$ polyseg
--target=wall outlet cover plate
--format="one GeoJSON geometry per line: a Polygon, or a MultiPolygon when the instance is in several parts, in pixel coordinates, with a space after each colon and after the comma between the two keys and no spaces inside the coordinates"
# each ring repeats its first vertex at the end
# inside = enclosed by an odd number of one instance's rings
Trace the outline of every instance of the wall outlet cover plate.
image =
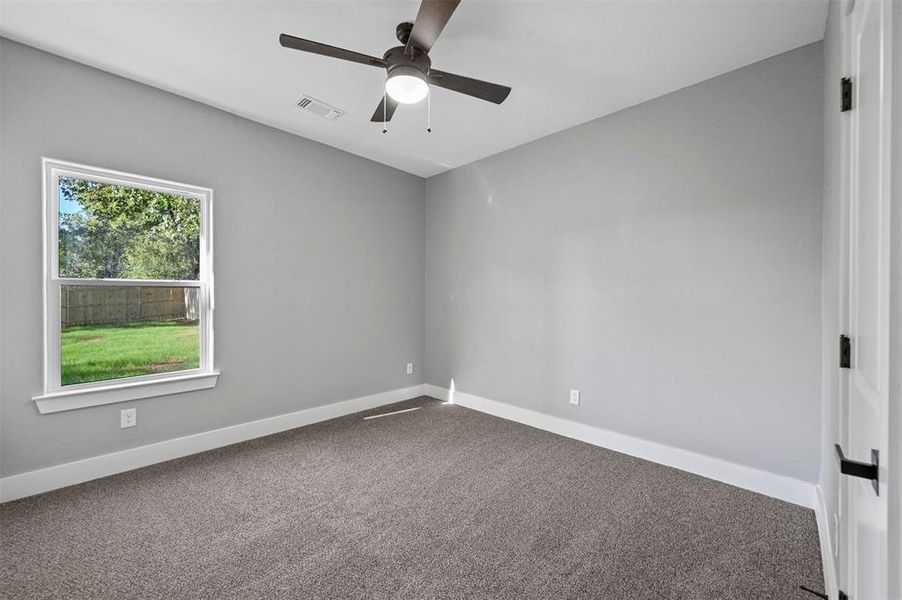
{"type": "Polygon", "coordinates": [[[136,424],[136,408],[132,408],[128,409],[122,409],[120,412],[120,428],[134,427],[136,424]]]}

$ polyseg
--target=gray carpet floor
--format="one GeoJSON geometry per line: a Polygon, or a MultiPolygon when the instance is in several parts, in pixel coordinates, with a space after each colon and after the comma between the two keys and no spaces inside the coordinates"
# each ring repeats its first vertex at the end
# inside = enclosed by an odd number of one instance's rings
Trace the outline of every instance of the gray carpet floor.
{"type": "Polygon", "coordinates": [[[243,598],[362,599],[814,599],[798,585],[823,589],[815,516],[810,510],[683,472],[424,397],[4,504],[0,509],[0,592],[3,598],[218,599],[243,598]],[[405,408],[417,409],[375,419],[362,418],[405,408]]]}

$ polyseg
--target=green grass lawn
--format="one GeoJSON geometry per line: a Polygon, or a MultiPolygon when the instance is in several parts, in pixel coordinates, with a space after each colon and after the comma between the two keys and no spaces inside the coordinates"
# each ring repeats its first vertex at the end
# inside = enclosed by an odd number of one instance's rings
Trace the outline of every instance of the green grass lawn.
{"type": "Polygon", "coordinates": [[[108,324],[67,327],[62,330],[61,341],[61,377],[63,385],[198,368],[199,364],[199,329],[197,321],[175,320],[108,324]]]}

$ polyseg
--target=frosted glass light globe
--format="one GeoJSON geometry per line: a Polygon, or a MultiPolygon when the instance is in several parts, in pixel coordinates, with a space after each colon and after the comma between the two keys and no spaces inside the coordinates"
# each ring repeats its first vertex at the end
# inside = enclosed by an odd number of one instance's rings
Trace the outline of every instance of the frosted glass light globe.
{"type": "Polygon", "coordinates": [[[428,85],[418,74],[410,74],[410,72],[416,72],[415,69],[401,71],[400,67],[385,81],[385,91],[391,98],[400,103],[405,104],[414,104],[425,99],[429,92],[428,85]]]}

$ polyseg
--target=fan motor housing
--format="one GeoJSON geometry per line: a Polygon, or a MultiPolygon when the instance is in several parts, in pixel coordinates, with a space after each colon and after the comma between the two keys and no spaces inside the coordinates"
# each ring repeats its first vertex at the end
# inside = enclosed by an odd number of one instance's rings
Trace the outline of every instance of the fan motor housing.
{"type": "Polygon", "coordinates": [[[413,54],[407,54],[405,46],[393,47],[384,53],[383,59],[386,64],[386,69],[389,74],[399,67],[410,67],[421,73],[425,80],[431,66],[431,61],[426,53],[414,48],[413,54]]]}

